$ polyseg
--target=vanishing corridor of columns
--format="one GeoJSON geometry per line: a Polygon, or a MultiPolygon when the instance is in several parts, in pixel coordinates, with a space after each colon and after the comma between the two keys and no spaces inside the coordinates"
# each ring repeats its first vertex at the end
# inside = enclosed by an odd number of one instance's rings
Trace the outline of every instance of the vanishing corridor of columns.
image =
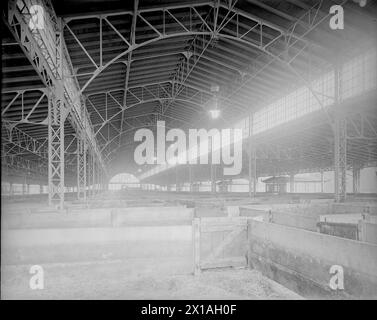
{"type": "MultiPolygon", "coordinates": [[[[50,205],[63,210],[66,193],[75,191],[77,199],[85,201],[106,190],[110,179],[119,172],[129,170],[145,185],[165,186],[169,191],[172,184],[179,193],[187,182],[189,192],[198,192],[198,183],[208,182],[212,193],[229,192],[233,179],[248,179],[248,196],[256,197],[258,178],[283,175],[288,176],[289,192],[295,193],[295,174],[321,173],[320,190],[324,192],[324,172],[334,172],[334,201],[343,202],[347,199],[347,181],[352,181],[352,193],[360,193],[361,169],[375,166],[377,159],[376,128],[377,119],[373,108],[376,50],[368,28],[370,16],[366,11],[364,24],[355,21],[348,26],[348,37],[337,37],[336,32],[329,27],[330,5],[325,1],[314,1],[310,6],[298,0],[274,5],[256,1],[247,1],[247,6],[237,1],[168,1],[162,4],[153,4],[148,1],[135,1],[106,13],[84,11],[73,14],[56,1],[44,0],[10,0],[5,12],[6,42],[3,46],[5,78],[2,102],[2,135],[3,149],[2,166],[10,183],[9,192],[13,194],[13,184],[21,181],[23,194],[27,194],[29,184],[47,186],[50,205]],[[206,165],[185,164],[164,168],[158,164],[138,166],[133,159],[135,147],[134,134],[139,129],[149,129],[156,134],[158,121],[164,121],[167,129],[180,128],[186,132],[191,128],[233,128],[241,122],[244,131],[242,143],[243,154],[241,171],[235,178],[222,174],[224,165],[210,162],[206,165]],[[43,26],[32,19],[31,6],[36,4],[44,15],[43,26]],[[222,111],[219,119],[211,118],[209,111],[222,111]],[[355,99],[359,99],[359,108],[355,108],[355,99]],[[347,170],[352,170],[352,175],[347,177],[347,170]],[[361,75],[356,72],[360,64],[361,75]]],[[[341,1],[346,14],[351,16],[359,4],[341,1]]]]}

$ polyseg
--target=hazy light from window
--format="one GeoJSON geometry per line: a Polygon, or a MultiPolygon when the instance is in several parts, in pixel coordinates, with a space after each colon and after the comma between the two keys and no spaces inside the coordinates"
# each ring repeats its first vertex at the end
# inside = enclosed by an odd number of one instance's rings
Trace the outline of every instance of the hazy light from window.
{"type": "Polygon", "coordinates": [[[212,110],[209,111],[209,112],[212,118],[213,119],[217,119],[220,115],[220,110],[216,109],[212,110]]]}

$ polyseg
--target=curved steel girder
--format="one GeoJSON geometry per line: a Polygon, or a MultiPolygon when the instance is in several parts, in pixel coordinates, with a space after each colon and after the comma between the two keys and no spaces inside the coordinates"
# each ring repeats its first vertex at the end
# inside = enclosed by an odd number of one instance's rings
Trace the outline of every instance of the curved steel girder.
{"type": "MultiPolygon", "coordinates": [[[[272,54],[265,49],[268,45],[273,43],[277,40],[283,35],[283,31],[279,30],[280,34],[275,38],[265,45],[262,43],[258,44],[244,40],[239,37],[232,36],[218,32],[213,30],[209,31],[188,31],[183,32],[179,32],[171,34],[161,34],[160,32],[158,37],[154,38],[138,44],[129,45],[128,49],[119,54],[111,60],[104,65],[97,68],[91,77],[84,85],[80,90],[77,95],[73,100],[73,102],[77,102],[76,101],[90,84],[100,73],[111,65],[120,58],[137,49],[148,45],[155,42],[166,39],[173,38],[181,36],[191,36],[204,35],[211,36],[211,38],[223,37],[227,37],[231,39],[238,40],[245,44],[249,45],[270,55],[272,54]]],[[[263,23],[264,25],[268,25],[268,23],[263,23]]],[[[67,24],[65,22],[64,26],[67,24]]]]}
{"type": "MultiPolygon", "coordinates": [[[[155,126],[155,124],[151,125],[145,125],[143,126],[133,127],[129,129],[122,132],[120,132],[117,134],[102,147],[104,148],[101,148],[101,152],[107,148],[110,144],[116,140],[117,137],[118,139],[121,135],[136,129],[143,128],[151,126],[155,126]]],[[[182,122],[183,123],[190,125],[190,123],[181,119],[165,115],[164,116],[164,117],[170,119],[182,122]]],[[[158,114],[156,113],[147,113],[140,116],[145,116],[154,114],[158,114]]],[[[170,127],[165,125],[166,127],[170,128],[170,127]]]]}
{"type": "MultiPolygon", "coordinates": [[[[195,102],[188,99],[169,97],[165,97],[167,98],[156,98],[140,101],[120,110],[105,121],[100,126],[95,133],[95,137],[101,129],[108,123],[110,122],[117,116],[123,112],[137,106],[147,103],[159,101],[166,101],[174,99],[176,101],[185,102],[202,108],[204,107],[200,104],[195,102]]],[[[177,120],[179,119],[174,119],[177,120]]]]}
{"type": "MultiPolygon", "coordinates": [[[[146,41],[142,43],[131,46],[126,50],[115,57],[105,65],[99,68],[94,72],[92,76],[84,85],[80,90],[79,94],[74,100],[78,99],[79,97],[96,77],[104,70],[120,58],[126,55],[130,52],[139,48],[147,45],[151,43],[170,38],[175,37],[186,35],[209,35],[213,37],[221,37],[236,41],[255,48],[272,58],[270,62],[264,65],[257,73],[257,74],[267,66],[273,62],[278,61],[288,68],[294,75],[299,77],[304,83],[304,84],[311,92],[320,105],[323,110],[324,108],[322,102],[315,91],[311,88],[310,84],[292,67],[290,63],[285,60],[284,57],[285,51],[278,54],[275,54],[267,50],[268,46],[273,43],[280,38],[281,38],[282,34],[281,34],[267,44],[263,46],[254,43],[240,38],[236,36],[214,32],[207,32],[209,31],[201,32],[194,32],[190,31],[188,32],[177,32],[176,34],[162,35],[153,39],[146,41]]],[[[301,37],[302,38],[306,35],[311,31],[324,20],[328,17],[325,16],[311,28],[304,33],[301,37]]],[[[299,38],[293,42],[287,47],[289,48],[301,40],[299,38]]]]}
{"type": "MultiPolygon", "coordinates": [[[[105,65],[96,69],[92,76],[84,85],[80,90],[77,98],[74,98],[74,102],[79,97],[96,77],[105,69],[113,63],[130,52],[139,48],[161,40],[186,35],[203,35],[211,36],[211,38],[221,38],[221,37],[240,42],[246,45],[253,47],[272,58],[272,60],[264,66],[271,64],[275,60],[287,67],[294,75],[304,82],[305,87],[307,87],[319,104],[322,110],[327,114],[331,124],[332,124],[332,120],[317,94],[312,88],[310,84],[291,64],[292,60],[288,62],[284,57],[285,51],[277,54],[276,54],[266,49],[287,33],[280,31],[280,35],[263,46],[262,40],[259,44],[244,40],[244,38],[222,33],[215,30],[199,32],[188,31],[184,32],[179,32],[167,35],[158,32],[159,36],[139,44],[130,45],[128,49],[121,53],[111,60],[105,65]]],[[[314,24],[300,36],[294,36],[295,40],[285,48],[288,49],[294,45],[299,41],[305,41],[304,37],[326,19],[330,15],[327,14],[314,24]]],[[[264,67],[257,72],[258,73],[265,68],[264,67]]],[[[348,0],[344,0],[344,3],[348,0]]]]}
{"type": "MultiPolygon", "coordinates": [[[[154,38],[138,44],[134,43],[130,44],[124,37],[117,32],[116,28],[108,22],[112,27],[128,45],[128,49],[115,57],[104,65],[97,68],[91,77],[80,90],[79,95],[83,93],[83,92],[88,86],[101,72],[120,58],[137,49],[157,41],[180,36],[197,35],[210,35],[212,38],[220,36],[230,36],[226,34],[221,33],[224,27],[236,14],[250,20],[255,25],[242,35],[232,36],[232,38],[240,40],[248,33],[253,30],[256,26],[260,26],[261,39],[260,43],[256,43],[245,41],[244,42],[249,45],[268,54],[272,54],[266,50],[266,47],[280,39],[283,36],[288,36],[291,38],[302,41],[306,43],[311,41],[295,34],[295,32],[291,32],[262,18],[253,15],[234,8],[234,6],[230,8],[221,3],[208,2],[191,5],[184,4],[177,6],[169,6],[162,8],[157,8],[137,10],[136,11],[137,16],[146,22],[149,26],[158,36],[154,38]],[[141,14],[147,12],[164,12],[169,9],[180,8],[184,8],[189,9],[193,8],[196,13],[204,23],[206,27],[206,31],[190,31],[181,24],[181,26],[187,31],[183,32],[182,31],[171,34],[165,34],[160,32],[147,21],[145,19],[141,14]],[[213,31],[198,13],[195,8],[204,5],[208,5],[217,9],[221,7],[234,15],[225,23],[227,15],[219,26],[215,25],[213,31]],[[265,26],[278,32],[278,35],[266,44],[264,46],[262,41],[263,35],[262,27],[265,26]]],[[[69,21],[76,19],[97,18],[107,20],[107,15],[90,15],[92,16],[73,17],[65,19],[63,25],[63,29],[66,25],[69,31],[70,29],[68,25],[69,21]]],[[[108,14],[113,16],[126,14],[133,16],[136,12],[128,11],[118,13],[108,14]]],[[[168,11],[170,15],[172,14],[168,11]]],[[[86,54],[88,53],[84,50],[86,54]]]]}
{"type": "Polygon", "coordinates": [[[77,97],[73,98],[74,103],[78,98],[85,90],[93,80],[107,68],[111,65],[116,61],[129,53],[135,50],[148,45],[155,42],[166,39],[182,36],[193,35],[207,35],[212,36],[214,32],[195,32],[189,31],[191,32],[179,32],[175,34],[163,35],[157,37],[144,42],[143,43],[131,45],[128,49],[119,54],[111,60],[101,67],[100,67],[96,69],[91,77],[84,85],[80,90],[77,97]]]}
{"type": "MultiPolygon", "coordinates": [[[[236,1],[232,4],[225,4],[220,1],[211,1],[198,2],[191,4],[186,3],[178,4],[164,5],[163,7],[139,8],[135,13],[142,18],[141,14],[146,13],[159,12],[163,13],[168,11],[171,16],[169,10],[180,9],[193,9],[194,15],[196,14],[209,30],[209,26],[196,9],[205,6],[209,6],[213,9],[219,9],[220,7],[228,11],[223,20],[220,24],[216,24],[214,28],[221,30],[230,22],[235,15],[238,15],[270,28],[282,34],[288,34],[293,38],[298,38],[299,36],[294,32],[290,32],[291,27],[287,29],[276,24],[259,16],[256,16],[240,9],[235,8],[236,1]],[[234,15],[226,21],[230,13],[234,15]]],[[[133,16],[136,11],[127,10],[123,11],[111,12],[103,14],[93,14],[69,16],[63,18],[65,23],[68,23],[73,20],[80,20],[96,18],[101,19],[106,19],[109,17],[121,16],[126,15],[133,16]]],[[[318,43],[314,43],[310,40],[306,39],[305,41],[314,45],[323,47],[318,43]]],[[[309,8],[309,11],[317,6],[315,5],[309,8]]]]}

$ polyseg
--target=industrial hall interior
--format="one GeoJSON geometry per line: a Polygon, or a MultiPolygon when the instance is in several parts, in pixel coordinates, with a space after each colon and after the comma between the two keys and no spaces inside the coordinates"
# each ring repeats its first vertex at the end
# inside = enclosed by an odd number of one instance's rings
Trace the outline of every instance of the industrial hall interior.
{"type": "Polygon", "coordinates": [[[120,299],[128,300],[151,299],[206,300],[377,299],[377,0],[9,0],[2,5],[1,39],[1,299],[120,299]]]}

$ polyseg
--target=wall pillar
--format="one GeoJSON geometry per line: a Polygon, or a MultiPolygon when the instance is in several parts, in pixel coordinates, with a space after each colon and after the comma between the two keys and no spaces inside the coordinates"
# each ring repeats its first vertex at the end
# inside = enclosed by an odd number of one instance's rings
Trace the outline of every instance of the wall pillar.
{"type": "Polygon", "coordinates": [[[87,195],[86,188],[87,178],[86,161],[87,163],[86,156],[87,148],[85,139],[81,140],[79,136],[77,139],[77,198],[80,200],[86,200],[86,193],[87,195]]]}
{"type": "Polygon", "coordinates": [[[335,196],[335,202],[344,202],[346,199],[346,178],[347,156],[346,120],[340,106],[341,100],[341,74],[338,64],[335,69],[335,122],[333,127],[334,131],[334,160],[335,196]]]}
{"type": "Polygon", "coordinates": [[[289,181],[290,189],[290,193],[294,193],[295,191],[295,187],[294,174],[290,174],[289,181]]]}
{"type": "Polygon", "coordinates": [[[353,168],[353,193],[356,194],[360,193],[360,175],[361,169],[358,165],[354,163],[352,170],[353,168]]]}
{"type": "Polygon", "coordinates": [[[249,141],[248,152],[249,158],[248,156],[249,162],[248,170],[249,176],[249,197],[256,197],[257,172],[256,153],[256,149],[255,140],[253,136],[253,115],[249,115],[249,141]]]}
{"type": "Polygon", "coordinates": [[[321,177],[321,193],[324,193],[324,171],[322,170],[320,171],[321,177]]]}
{"type": "Polygon", "coordinates": [[[94,156],[91,149],[90,151],[89,149],[88,158],[88,170],[87,174],[88,178],[88,195],[90,199],[93,196],[94,192],[94,156]]]}
{"type": "Polygon", "coordinates": [[[216,193],[216,166],[211,163],[210,167],[211,181],[211,191],[212,193],[216,193]]]}
{"type": "Polygon", "coordinates": [[[176,165],[175,170],[175,179],[176,179],[175,183],[176,181],[175,186],[175,192],[179,192],[180,187],[179,184],[178,169],[178,165],[176,165]]]}
{"type": "Polygon", "coordinates": [[[189,192],[193,192],[194,191],[193,188],[193,165],[189,164],[188,167],[189,165],[189,192]]]}

